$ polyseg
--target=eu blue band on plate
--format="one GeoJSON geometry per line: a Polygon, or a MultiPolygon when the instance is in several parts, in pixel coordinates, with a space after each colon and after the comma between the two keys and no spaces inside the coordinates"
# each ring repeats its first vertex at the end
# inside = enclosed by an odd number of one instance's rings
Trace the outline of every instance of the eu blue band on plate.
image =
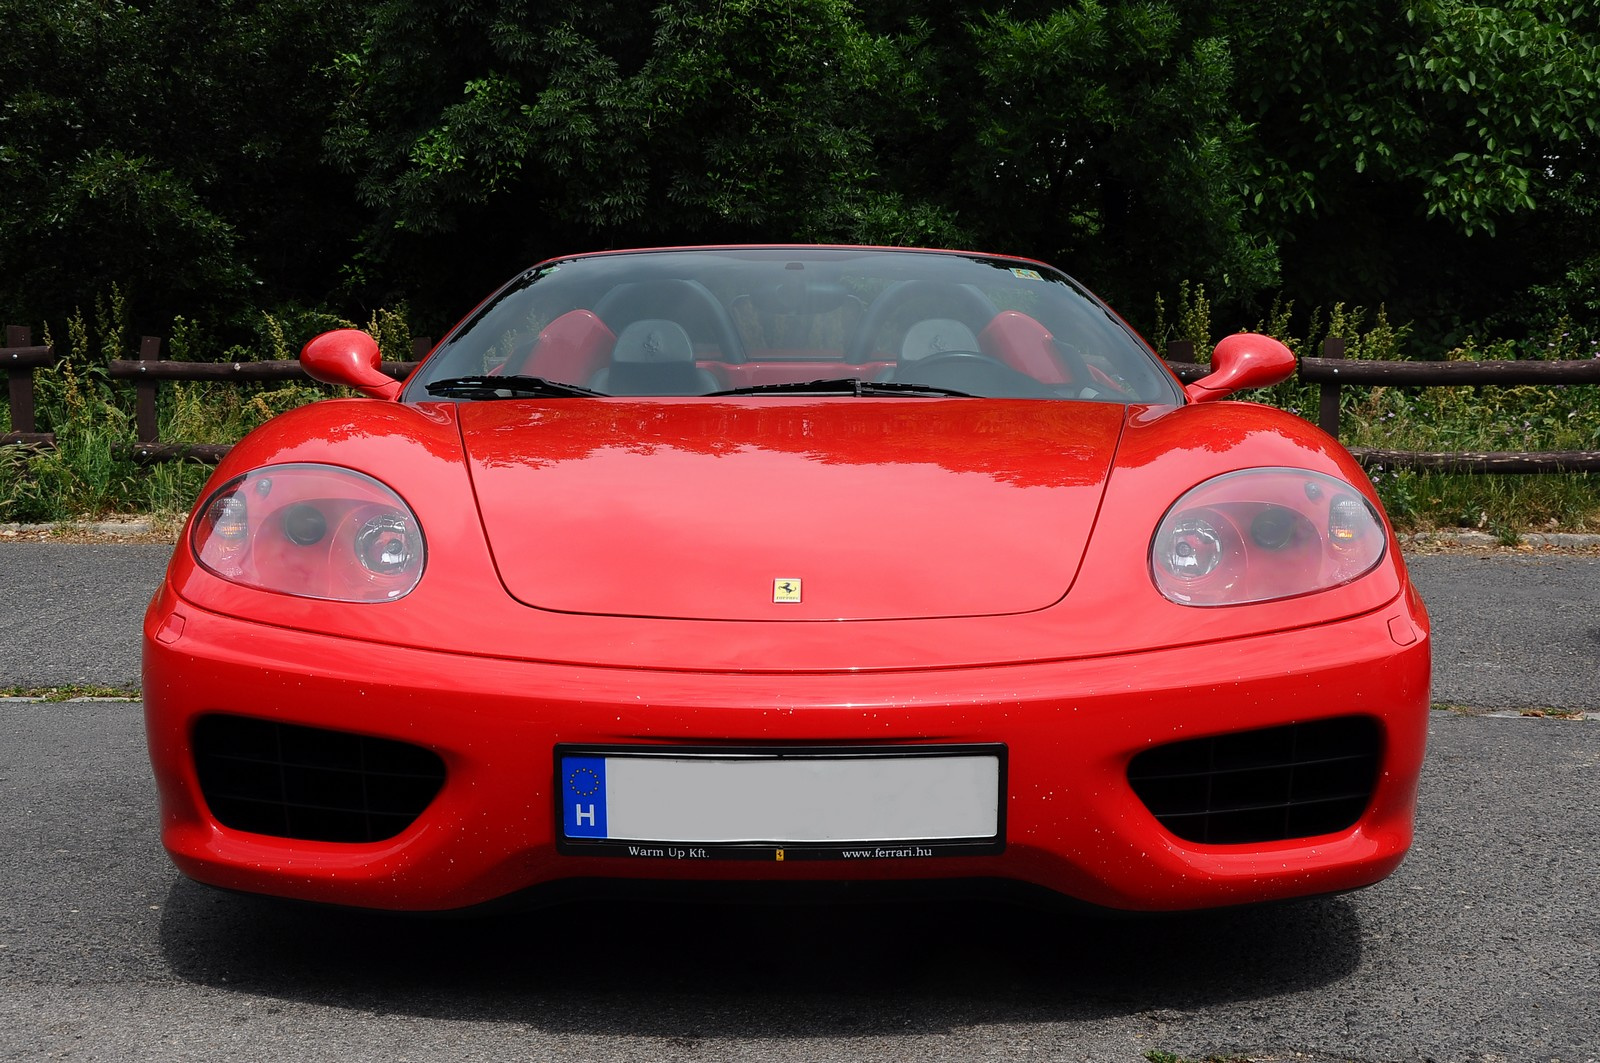
{"type": "Polygon", "coordinates": [[[580,838],[607,838],[605,775],[605,761],[603,757],[564,756],[561,762],[561,800],[563,808],[564,832],[567,837],[580,838]]]}

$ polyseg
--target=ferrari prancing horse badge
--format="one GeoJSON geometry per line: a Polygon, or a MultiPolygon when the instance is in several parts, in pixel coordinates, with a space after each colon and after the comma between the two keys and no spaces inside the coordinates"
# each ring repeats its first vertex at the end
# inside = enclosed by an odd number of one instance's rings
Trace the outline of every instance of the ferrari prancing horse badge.
{"type": "Polygon", "coordinates": [[[773,603],[801,603],[801,580],[797,579],[780,578],[774,580],[773,603]]]}

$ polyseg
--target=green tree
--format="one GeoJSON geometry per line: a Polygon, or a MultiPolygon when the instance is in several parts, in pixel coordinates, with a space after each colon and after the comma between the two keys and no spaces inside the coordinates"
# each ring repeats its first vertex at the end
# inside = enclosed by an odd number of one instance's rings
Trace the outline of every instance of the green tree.
{"type": "Polygon", "coordinates": [[[1594,147],[1600,127],[1600,7],[1575,0],[1507,0],[1492,4],[1453,0],[1418,0],[1378,6],[1360,0],[1329,0],[1321,5],[1218,3],[1199,15],[1236,53],[1238,113],[1253,129],[1246,153],[1255,214],[1250,226],[1284,247],[1285,281],[1292,295],[1326,301],[1328,291],[1368,304],[1386,300],[1405,315],[1428,319],[1436,333],[1510,304],[1531,284],[1563,275],[1569,262],[1596,254],[1594,147]]]}
{"type": "Polygon", "coordinates": [[[58,319],[119,283],[130,294],[136,327],[164,327],[173,313],[230,315],[253,303],[291,297],[322,298],[336,281],[341,240],[351,234],[348,183],[321,161],[318,137],[331,104],[328,60],[352,24],[353,0],[276,0],[198,5],[170,0],[0,0],[0,23],[7,28],[7,48],[0,55],[0,309],[9,320],[58,319]]]}
{"type": "Polygon", "coordinates": [[[1278,259],[1273,241],[1246,226],[1248,199],[1240,156],[1250,133],[1235,109],[1233,60],[1224,37],[1185,23],[1175,3],[1078,1],[1071,3],[1015,3],[997,12],[963,11],[964,37],[953,50],[961,65],[940,79],[950,97],[966,96],[961,105],[937,109],[960,117],[949,149],[953,167],[928,156],[915,161],[919,171],[948,175],[930,194],[937,202],[964,206],[961,217],[995,247],[1026,250],[1078,270],[1126,307],[1143,302],[1156,290],[1191,278],[1224,295],[1245,296],[1275,285],[1278,259]]]}
{"type": "Polygon", "coordinates": [[[360,45],[338,60],[346,94],[326,141],[330,155],[355,176],[362,201],[375,213],[367,250],[381,260],[419,262],[412,282],[471,284],[476,291],[541,254],[620,243],[766,238],[836,239],[854,232],[863,218],[925,238],[942,220],[920,223],[872,181],[873,101],[896,90],[897,54],[890,39],[865,32],[847,0],[670,0],[651,6],[587,0],[472,0],[445,8],[416,0],[388,0],[373,7],[360,45]]]}
{"type": "Polygon", "coordinates": [[[1600,152],[1600,8],[1587,0],[1403,0],[1399,4],[1154,0],[658,0],[643,5],[600,0],[266,0],[196,5],[170,0],[0,0],[9,49],[0,54],[0,317],[57,320],[118,282],[129,294],[136,328],[164,328],[174,313],[217,319],[254,305],[338,302],[352,316],[405,298],[431,332],[512,271],[550,253],[626,244],[787,239],[949,245],[1028,254],[1063,264],[1135,314],[1185,280],[1205,285],[1221,320],[1249,320],[1279,291],[1303,306],[1382,303],[1436,342],[1477,321],[1545,323],[1571,312],[1600,329],[1600,152]]]}
{"type": "Polygon", "coordinates": [[[750,239],[807,239],[976,245],[1083,263],[1096,281],[1124,294],[1190,275],[1221,289],[1252,292],[1273,283],[1273,244],[1243,227],[1247,201],[1237,154],[1247,130],[1230,109],[1231,62],[1220,36],[1196,36],[1168,3],[1023,3],[994,15],[969,2],[856,6],[847,0],[667,0],[659,5],[471,0],[444,8],[414,0],[388,0],[374,8],[361,45],[339,61],[347,95],[326,142],[377,216],[368,248],[378,259],[426,262],[431,279],[469,278],[477,289],[542,253],[595,244],[750,239]]]}

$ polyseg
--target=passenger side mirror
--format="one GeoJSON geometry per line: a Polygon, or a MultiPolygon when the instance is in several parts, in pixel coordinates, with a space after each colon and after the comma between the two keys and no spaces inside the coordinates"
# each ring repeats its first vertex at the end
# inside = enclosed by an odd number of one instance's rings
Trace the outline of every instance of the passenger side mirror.
{"type": "Polygon", "coordinates": [[[1212,355],[1212,372],[1199,380],[1186,385],[1185,392],[1190,401],[1196,403],[1224,399],[1238,391],[1271,386],[1288,379],[1295,371],[1297,362],[1293,353],[1280,341],[1261,334],[1241,333],[1228,336],[1216,345],[1212,355]]]}
{"type": "Polygon", "coordinates": [[[381,370],[381,354],[377,341],[366,332],[354,329],[341,329],[318,335],[306,344],[300,355],[301,365],[311,377],[321,382],[354,388],[372,397],[393,401],[399,394],[403,384],[381,370]]]}

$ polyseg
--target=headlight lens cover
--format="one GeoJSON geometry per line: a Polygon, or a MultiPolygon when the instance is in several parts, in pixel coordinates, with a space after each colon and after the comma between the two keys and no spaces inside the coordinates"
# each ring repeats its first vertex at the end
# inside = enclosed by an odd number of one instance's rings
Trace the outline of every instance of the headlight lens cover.
{"type": "Polygon", "coordinates": [[[1234,605],[1277,600],[1329,589],[1352,581],[1375,568],[1386,553],[1387,537],[1377,510],[1367,498],[1347,482],[1324,474],[1289,468],[1261,468],[1220,475],[1189,490],[1168,510],[1151,541],[1150,558],[1152,577],[1161,594],[1176,603],[1195,606],[1234,605]]]}
{"type": "Polygon", "coordinates": [[[393,490],[370,476],[340,467],[306,463],[263,467],[231,480],[212,493],[201,506],[191,534],[191,547],[198,562],[208,571],[233,583],[301,597],[361,603],[390,601],[408,594],[420,581],[426,554],[422,531],[412,511],[393,490]]]}

